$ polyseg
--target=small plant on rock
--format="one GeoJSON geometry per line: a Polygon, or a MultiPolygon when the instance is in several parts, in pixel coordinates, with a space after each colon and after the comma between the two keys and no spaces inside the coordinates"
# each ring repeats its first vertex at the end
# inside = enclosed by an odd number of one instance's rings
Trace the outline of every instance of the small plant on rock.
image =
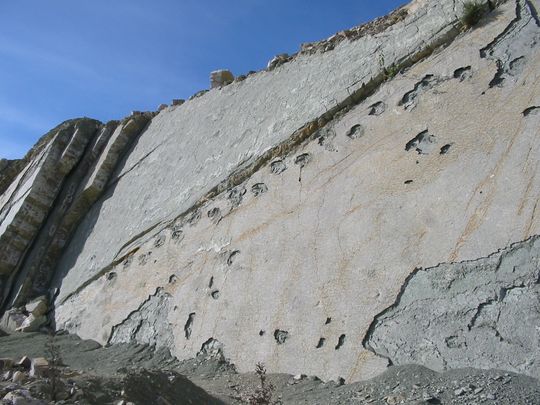
{"type": "Polygon", "coordinates": [[[256,365],[255,372],[259,380],[259,387],[250,393],[242,392],[236,386],[236,390],[238,394],[235,398],[248,405],[281,405],[281,401],[278,399],[274,400],[273,397],[274,396],[275,386],[267,381],[266,369],[263,363],[257,363],[256,365]]]}
{"type": "Polygon", "coordinates": [[[384,76],[384,80],[389,80],[393,78],[398,74],[400,69],[399,68],[395,63],[387,67],[385,65],[385,60],[383,55],[381,54],[379,57],[379,67],[380,67],[382,71],[384,76]]]}
{"type": "Polygon", "coordinates": [[[384,72],[387,80],[391,79],[396,76],[399,72],[399,67],[394,64],[393,64],[386,68],[384,72]]]}
{"type": "Polygon", "coordinates": [[[61,356],[60,349],[57,343],[55,333],[51,332],[48,337],[45,347],[46,353],[48,358],[49,366],[49,379],[51,398],[55,402],[58,398],[61,384],[60,379],[60,368],[63,362],[61,356]]]}
{"type": "Polygon", "coordinates": [[[476,1],[467,1],[464,3],[463,14],[460,20],[465,28],[470,28],[476,25],[481,19],[484,13],[484,6],[476,1]]]}

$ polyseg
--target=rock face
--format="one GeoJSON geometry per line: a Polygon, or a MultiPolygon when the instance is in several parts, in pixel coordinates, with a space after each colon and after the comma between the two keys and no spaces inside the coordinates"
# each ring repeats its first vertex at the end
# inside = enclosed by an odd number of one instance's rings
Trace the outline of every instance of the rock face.
{"type": "MultiPolygon", "coordinates": [[[[477,365],[481,345],[489,338],[491,348],[483,354],[483,367],[508,369],[540,377],[539,370],[525,357],[534,348],[533,326],[519,326],[512,315],[536,322],[537,239],[540,223],[537,202],[540,195],[540,148],[538,140],[540,93],[540,30],[537,1],[504,1],[474,29],[461,33],[462,1],[415,1],[383,20],[343,32],[318,44],[305,45],[299,54],[274,61],[267,70],[162,110],[157,116],[137,113],[120,123],[95,124],[84,138],[69,123],[66,140],[84,139],[86,147],[72,155],[69,171],[61,172],[33,228],[15,224],[2,253],[6,308],[21,307],[32,297],[54,290],[54,326],[103,343],[138,342],[166,348],[182,360],[213,351],[232,360],[241,371],[251,370],[261,360],[271,372],[303,373],[352,382],[382,373],[389,363],[417,362],[440,370],[477,365]],[[414,322],[426,299],[431,300],[422,325],[414,322]],[[495,269],[493,257],[504,257],[510,267],[495,269]],[[25,244],[13,246],[13,235],[26,234],[25,244]],[[524,241],[485,259],[479,259],[519,241],[524,241]]],[[[0,198],[4,206],[20,183],[18,179],[0,198]]],[[[37,193],[35,178],[27,178],[26,189],[37,193]]],[[[14,221],[0,216],[0,231],[14,221]]],[[[39,167],[33,158],[25,170],[39,167]]],[[[14,207],[12,215],[27,215],[14,207]]],[[[54,146],[57,135],[42,153],[54,146]]]]}

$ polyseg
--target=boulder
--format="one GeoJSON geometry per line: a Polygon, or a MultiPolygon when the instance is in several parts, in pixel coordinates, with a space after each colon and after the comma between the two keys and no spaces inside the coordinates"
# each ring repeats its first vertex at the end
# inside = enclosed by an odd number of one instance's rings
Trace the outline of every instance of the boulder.
{"type": "Polygon", "coordinates": [[[19,367],[21,367],[28,370],[31,366],[31,359],[27,356],[23,356],[16,365],[19,367]]]}
{"type": "Polygon", "coordinates": [[[26,312],[33,315],[37,317],[45,315],[47,311],[48,307],[47,299],[45,296],[41,296],[26,304],[25,307],[26,312]]]}
{"type": "Polygon", "coordinates": [[[39,377],[37,376],[43,377],[47,375],[49,370],[49,363],[46,359],[42,357],[37,357],[39,358],[33,358],[31,363],[30,374],[31,377],[39,377]]]}
{"type": "Polygon", "coordinates": [[[11,392],[4,396],[3,401],[8,404],[15,405],[45,405],[47,402],[33,398],[28,390],[19,389],[11,392]]]}
{"type": "Polygon", "coordinates": [[[40,316],[36,316],[32,314],[30,314],[16,330],[22,332],[35,332],[39,330],[39,328],[47,322],[47,320],[46,316],[42,315],[40,316]]]}
{"type": "Polygon", "coordinates": [[[0,370],[7,370],[13,367],[14,363],[13,359],[9,358],[0,358],[0,370]]]}
{"type": "Polygon", "coordinates": [[[18,384],[22,384],[26,378],[25,374],[24,373],[20,371],[17,371],[13,373],[12,378],[12,382],[18,384]]]}
{"type": "Polygon", "coordinates": [[[286,62],[290,60],[291,58],[288,54],[284,53],[276,56],[268,62],[267,68],[268,70],[272,70],[286,62]]]}
{"type": "Polygon", "coordinates": [[[16,308],[12,308],[4,313],[4,314],[0,320],[0,330],[1,330],[7,333],[11,333],[15,332],[19,328],[20,328],[26,319],[26,317],[21,310],[16,308]]]}
{"type": "Polygon", "coordinates": [[[234,80],[234,75],[228,70],[217,70],[210,73],[211,88],[215,88],[225,86],[233,82],[234,80]]]}

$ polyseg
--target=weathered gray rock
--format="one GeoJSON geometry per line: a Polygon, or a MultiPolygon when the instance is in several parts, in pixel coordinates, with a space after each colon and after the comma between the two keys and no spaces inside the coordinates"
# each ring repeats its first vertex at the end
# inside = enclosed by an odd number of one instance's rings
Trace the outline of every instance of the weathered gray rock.
{"type": "Polygon", "coordinates": [[[19,371],[15,371],[13,374],[12,378],[12,382],[17,384],[21,384],[26,378],[25,374],[23,372],[19,371]]]}
{"type": "Polygon", "coordinates": [[[46,402],[38,399],[33,398],[28,390],[23,389],[19,389],[10,392],[4,396],[3,400],[8,404],[15,405],[46,405],[46,402]]]}
{"type": "Polygon", "coordinates": [[[26,317],[22,323],[16,330],[23,332],[35,332],[39,330],[41,326],[43,326],[47,321],[46,316],[42,315],[35,315],[31,314],[26,317]]]}
{"type": "Polygon", "coordinates": [[[437,371],[469,367],[502,369],[540,377],[540,349],[538,345],[538,326],[540,322],[540,314],[538,307],[540,300],[540,237],[534,237],[485,258],[467,262],[441,265],[434,268],[420,269],[414,272],[403,287],[394,305],[377,316],[364,343],[366,347],[397,365],[414,363],[423,365],[437,371]]]}
{"type": "Polygon", "coordinates": [[[281,65],[291,60],[291,58],[288,54],[284,53],[285,54],[281,54],[277,55],[268,62],[267,67],[268,70],[272,70],[281,65]]]}
{"type": "Polygon", "coordinates": [[[36,357],[38,358],[33,358],[32,361],[29,375],[32,377],[44,377],[48,375],[50,371],[49,366],[49,362],[43,357],[36,357]]]}
{"type": "Polygon", "coordinates": [[[151,346],[164,347],[170,348],[174,343],[174,338],[171,327],[167,319],[168,313],[172,310],[170,302],[171,296],[162,289],[158,289],[155,294],[149,297],[141,306],[138,310],[133,312],[122,324],[116,326],[111,334],[108,343],[112,344],[136,342],[142,344],[146,344],[151,346]]]}
{"type": "Polygon", "coordinates": [[[228,70],[217,70],[210,73],[210,80],[211,88],[216,88],[225,86],[232,83],[234,80],[234,75],[228,70]]]}
{"type": "Polygon", "coordinates": [[[0,321],[0,330],[1,330],[7,333],[11,333],[17,331],[22,325],[26,318],[25,314],[19,309],[13,308],[4,312],[0,321]]]}

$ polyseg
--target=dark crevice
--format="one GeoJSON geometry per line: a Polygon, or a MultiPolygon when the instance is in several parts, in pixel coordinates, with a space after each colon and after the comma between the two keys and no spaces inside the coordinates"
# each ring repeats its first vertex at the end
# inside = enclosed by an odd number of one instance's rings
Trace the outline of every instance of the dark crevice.
{"type": "Polygon", "coordinates": [[[440,155],[442,155],[447,154],[451,147],[451,144],[445,144],[445,145],[441,147],[440,151],[440,155]]]}
{"type": "Polygon", "coordinates": [[[344,334],[343,334],[339,336],[337,345],[335,346],[335,350],[339,350],[344,344],[346,339],[346,335],[344,334]]]}
{"type": "Polygon", "coordinates": [[[190,339],[192,332],[192,328],[196,313],[195,312],[191,312],[193,313],[190,313],[184,327],[185,337],[188,341],[190,339]]]}
{"type": "Polygon", "coordinates": [[[274,332],[274,337],[278,345],[284,344],[289,337],[289,332],[284,330],[276,329],[274,332]]]}
{"type": "Polygon", "coordinates": [[[540,106],[533,106],[526,108],[522,113],[524,117],[526,117],[533,114],[538,114],[538,110],[540,110],[540,106]]]}

